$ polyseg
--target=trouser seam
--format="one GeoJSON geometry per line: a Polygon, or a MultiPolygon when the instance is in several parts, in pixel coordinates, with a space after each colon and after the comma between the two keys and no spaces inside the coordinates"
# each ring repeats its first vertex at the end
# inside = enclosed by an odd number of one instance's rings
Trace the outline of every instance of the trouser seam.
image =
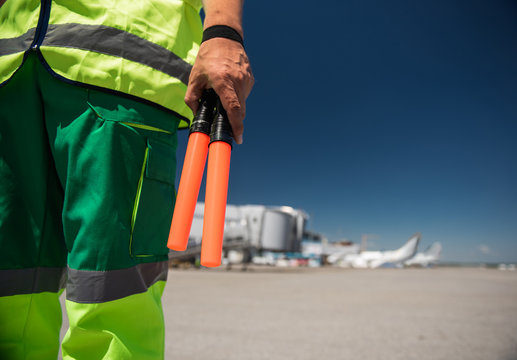
{"type": "MultiPolygon", "coordinates": [[[[46,128],[45,115],[42,95],[40,86],[39,77],[37,70],[37,62],[30,65],[32,66],[31,72],[33,73],[35,81],[35,86],[38,94],[39,100],[39,104],[41,107],[41,116],[37,119],[41,124],[44,128],[47,141],[47,147],[48,145],[48,136],[46,128]]],[[[24,340],[26,337],[26,333],[32,307],[37,276],[38,276],[38,268],[36,268],[32,279],[30,299],[28,307],[24,324],[23,335],[22,334],[24,340]]],[[[47,209],[45,207],[44,215],[42,220],[41,229],[39,235],[39,246],[37,258],[37,262],[39,265],[41,258],[42,247],[43,248],[42,244],[45,232],[46,221],[48,213],[47,209]]],[[[48,168],[47,167],[46,182],[47,186],[45,187],[46,191],[45,195],[45,200],[42,204],[47,204],[49,176],[48,168]]],[[[26,342],[23,340],[23,349],[24,359],[27,352],[26,346],[26,342]]],[[[38,61],[37,59],[34,61],[38,61]]]]}

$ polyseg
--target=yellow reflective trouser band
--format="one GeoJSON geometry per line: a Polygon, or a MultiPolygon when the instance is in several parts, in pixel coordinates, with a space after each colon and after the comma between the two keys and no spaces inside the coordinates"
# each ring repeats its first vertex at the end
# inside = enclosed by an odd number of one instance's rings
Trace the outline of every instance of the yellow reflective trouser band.
{"type": "Polygon", "coordinates": [[[133,295],[117,300],[94,304],[76,302],[67,300],[66,305],[70,324],[70,328],[65,337],[62,345],[63,359],[125,359],[156,360],[164,358],[164,323],[161,302],[161,298],[165,285],[165,281],[158,281],[145,292],[133,295]]]}
{"type": "Polygon", "coordinates": [[[167,277],[168,261],[152,263],[144,263],[125,269],[102,271],[92,271],[68,269],[68,277],[66,306],[70,327],[62,344],[63,359],[139,359],[158,360],[164,357],[165,330],[161,300],[167,277]]]}
{"type": "Polygon", "coordinates": [[[67,297],[66,304],[70,327],[63,341],[62,347],[63,359],[131,359],[156,360],[164,358],[164,323],[161,300],[168,271],[168,260],[154,263],[144,263],[125,269],[102,271],[92,271],[68,269],[67,297]]]}
{"type": "Polygon", "coordinates": [[[17,295],[0,297],[0,359],[23,359],[54,360],[58,357],[59,343],[59,336],[62,319],[62,313],[59,300],[60,292],[41,292],[43,293],[17,295]]]}

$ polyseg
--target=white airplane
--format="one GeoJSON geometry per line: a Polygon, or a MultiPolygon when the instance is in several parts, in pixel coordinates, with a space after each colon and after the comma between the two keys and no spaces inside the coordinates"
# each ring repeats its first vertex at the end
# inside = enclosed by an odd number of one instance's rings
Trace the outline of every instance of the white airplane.
{"type": "Polygon", "coordinates": [[[421,233],[416,233],[401,247],[398,249],[390,251],[362,251],[358,253],[352,254],[338,253],[330,255],[327,259],[328,262],[342,267],[363,268],[377,268],[388,263],[401,264],[415,255],[417,247],[421,237],[421,233]]]}
{"type": "Polygon", "coordinates": [[[424,267],[428,267],[429,265],[437,263],[439,259],[441,253],[442,247],[439,242],[436,242],[431,245],[423,252],[419,252],[413,257],[406,261],[405,261],[404,265],[408,266],[412,266],[416,265],[424,267]]]}

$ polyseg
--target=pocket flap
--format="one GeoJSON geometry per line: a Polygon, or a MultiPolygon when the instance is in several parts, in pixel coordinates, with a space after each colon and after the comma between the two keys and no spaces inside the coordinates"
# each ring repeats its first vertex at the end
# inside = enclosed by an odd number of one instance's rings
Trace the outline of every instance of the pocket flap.
{"type": "Polygon", "coordinates": [[[175,147],[169,144],[150,138],[147,141],[149,150],[146,171],[146,177],[173,185],[175,180],[176,170],[176,164],[175,147]]]}

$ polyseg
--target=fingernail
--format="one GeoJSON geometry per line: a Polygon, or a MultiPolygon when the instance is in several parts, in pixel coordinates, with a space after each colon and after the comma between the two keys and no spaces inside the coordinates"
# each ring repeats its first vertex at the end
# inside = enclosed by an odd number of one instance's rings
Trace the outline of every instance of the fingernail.
{"type": "Polygon", "coordinates": [[[243,137],[244,136],[240,135],[236,137],[235,140],[237,144],[242,144],[243,142],[243,137]]]}

